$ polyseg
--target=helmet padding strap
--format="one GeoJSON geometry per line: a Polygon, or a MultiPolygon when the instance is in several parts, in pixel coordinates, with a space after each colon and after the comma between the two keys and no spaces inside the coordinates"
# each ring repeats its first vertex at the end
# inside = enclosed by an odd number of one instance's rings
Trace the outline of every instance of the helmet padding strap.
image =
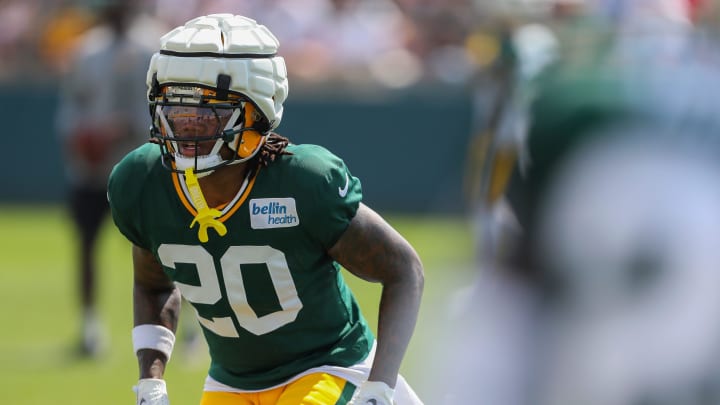
{"type": "Polygon", "coordinates": [[[228,98],[231,81],[231,76],[224,74],[218,74],[217,78],[216,87],[216,97],[221,100],[225,100],[228,98]]]}

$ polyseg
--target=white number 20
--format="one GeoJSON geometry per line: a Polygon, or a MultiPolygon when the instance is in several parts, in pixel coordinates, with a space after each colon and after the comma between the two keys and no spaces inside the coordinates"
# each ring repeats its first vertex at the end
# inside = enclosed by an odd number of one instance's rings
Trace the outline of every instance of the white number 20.
{"type": "MultiPolygon", "coordinates": [[[[295,320],[302,306],[283,252],[268,246],[234,246],[229,248],[220,260],[220,264],[228,300],[238,324],[243,328],[256,335],[268,333],[295,320]],[[259,318],[249,304],[241,272],[241,264],[265,264],[267,268],[282,309],[259,318]]],[[[163,266],[175,269],[176,264],[181,263],[194,264],[197,269],[200,285],[192,285],[176,282],[176,284],[187,301],[192,303],[213,305],[222,299],[222,292],[212,256],[201,246],[162,244],[157,251],[163,266]]],[[[199,322],[214,333],[224,337],[239,337],[238,332],[231,317],[226,317],[207,319],[198,315],[199,322]]]]}

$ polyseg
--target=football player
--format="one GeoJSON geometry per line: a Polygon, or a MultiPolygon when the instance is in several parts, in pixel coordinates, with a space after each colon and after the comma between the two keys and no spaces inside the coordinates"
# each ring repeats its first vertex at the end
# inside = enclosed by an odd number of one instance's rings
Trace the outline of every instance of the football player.
{"type": "Polygon", "coordinates": [[[109,208],[106,195],[108,177],[113,167],[123,156],[146,140],[149,119],[143,112],[144,106],[134,101],[143,98],[143,87],[127,84],[140,82],[145,75],[144,66],[155,50],[138,39],[138,34],[152,28],[141,24],[138,17],[139,1],[121,1],[114,0],[93,3],[92,10],[98,16],[97,25],[82,36],[71,56],[67,72],[60,82],[55,122],[59,142],[63,150],[63,164],[66,176],[68,213],[72,223],[77,251],[76,278],[80,314],[79,353],[85,356],[100,356],[108,346],[108,335],[102,319],[102,308],[99,304],[99,279],[103,271],[99,242],[102,228],[109,217],[109,208]]]}
{"type": "Polygon", "coordinates": [[[152,57],[147,76],[149,108],[152,117],[151,142],[129,153],[112,171],[108,194],[114,221],[121,233],[131,240],[134,271],[134,326],[132,338],[141,377],[136,387],[137,404],[154,405],[169,403],[163,374],[172,354],[181,296],[193,305],[209,348],[211,362],[201,401],[203,405],[246,404],[421,404],[419,399],[398,372],[415,325],[423,287],[423,267],[416,252],[404,238],[362,201],[361,182],[353,176],[343,161],[319,145],[295,145],[273,131],[280,123],[288,88],[285,60],[277,54],[279,42],[266,27],[240,15],[216,14],[196,18],[162,36],[160,50],[152,57]],[[362,279],[383,284],[376,339],[340,272],[340,265],[362,279]]]}
{"type": "MultiPolygon", "coordinates": [[[[640,36],[579,26],[579,34],[594,39],[596,47],[584,42],[578,53],[565,53],[540,81],[523,150],[528,155],[527,166],[515,164],[507,188],[497,189],[511,204],[513,221],[521,231],[506,235],[491,268],[482,267],[475,286],[459,295],[458,318],[464,321],[444,347],[448,348],[446,367],[436,367],[436,374],[450,382],[442,387],[444,404],[483,403],[510,405],[586,404],[625,405],[649,404],[682,405],[718,403],[720,397],[718,319],[718,278],[720,231],[720,166],[718,162],[720,126],[717,111],[720,77],[717,70],[718,42],[704,31],[667,41],[670,25],[663,25],[661,31],[640,36]],[[674,47],[676,39],[688,39],[683,48],[674,47]]],[[[504,165],[494,164],[488,178],[507,179],[504,165]]]]}

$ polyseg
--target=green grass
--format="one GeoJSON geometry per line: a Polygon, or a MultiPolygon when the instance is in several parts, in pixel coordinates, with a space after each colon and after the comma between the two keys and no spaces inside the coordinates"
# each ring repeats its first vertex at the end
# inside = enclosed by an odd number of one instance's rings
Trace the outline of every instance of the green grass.
{"type": "MultiPolygon", "coordinates": [[[[99,267],[99,306],[109,337],[109,348],[101,358],[92,360],[75,356],[75,349],[80,322],[77,297],[75,264],[76,252],[73,231],[62,207],[50,206],[24,208],[0,205],[0,249],[3,259],[0,284],[0,403],[15,405],[133,404],[134,395],[131,389],[137,378],[137,368],[130,337],[132,327],[131,294],[132,275],[129,244],[108,222],[101,235],[98,255],[99,267]]],[[[469,270],[472,259],[472,240],[470,230],[462,218],[416,217],[393,215],[387,218],[416,248],[425,264],[426,274],[426,290],[417,329],[401,371],[420,395],[431,388],[422,383],[427,367],[427,350],[437,343],[432,341],[434,321],[442,318],[443,307],[449,293],[471,274],[469,270]]],[[[198,404],[206,372],[208,357],[203,351],[190,357],[179,342],[166,374],[172,405],[198,404]]],[[[369,321],[375,325],[379,286],[366,283],[352,277],[347,277],[369,321]]]]}

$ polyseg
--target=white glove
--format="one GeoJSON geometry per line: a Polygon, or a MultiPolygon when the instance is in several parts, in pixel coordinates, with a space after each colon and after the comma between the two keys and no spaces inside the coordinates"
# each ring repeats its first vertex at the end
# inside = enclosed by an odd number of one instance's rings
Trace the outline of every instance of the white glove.
{"type": "Polygon", "coordinates": [[[383,382],[379,381],[365,381],[355,392],[348,405],[393,405],[393,401],[394,389],[391,388],[383,382]]]}
{"type": "Polygon", "coordinates": [[[140,379],[134,389],[137,395],[137,405],[169,405],[169,401],[166,388],[166,382],[162,379],[157,379],[149,378],[147,379],[140,379]]]}

